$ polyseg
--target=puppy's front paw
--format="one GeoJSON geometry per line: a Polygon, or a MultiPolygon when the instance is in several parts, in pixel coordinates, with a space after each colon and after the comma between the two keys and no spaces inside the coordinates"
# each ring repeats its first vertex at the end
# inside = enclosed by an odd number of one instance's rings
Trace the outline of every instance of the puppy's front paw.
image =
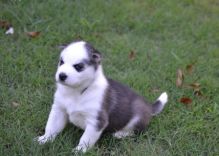
{"type": "Polygon", "coordinates": [[[75,153],[79,153],[80,152],[85,153],[88,149],[88,147],[81,145],[79,145],[73,149],[72,152],[75,153]]]}
{"type": "Polygon", "coordinates": [[[40,145],[45,144],[48,140],[49,142],[49,138],[43,135],[44,136],[39,136],[35,138],[34,137],[34,141],[37,141],[40,145]]]}

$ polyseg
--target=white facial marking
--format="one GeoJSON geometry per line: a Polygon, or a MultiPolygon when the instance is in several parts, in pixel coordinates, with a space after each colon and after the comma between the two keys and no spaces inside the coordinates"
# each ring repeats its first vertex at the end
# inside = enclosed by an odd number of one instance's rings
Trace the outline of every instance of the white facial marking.
{"type": "Polygon", "coordinates": [[[86,49],[85,46],[86,43],[82,41],[74,43],[73,43],[68,46],[61,52],[61,56],[66,63],[77,63],[81,60],[84,59],[88,59],[88,54],[86,49]]]}
{"type": "Polygon", "coordinates": [[[88,64],[89,59],[88,52],[85,46],[86,42],[81,41],[69,45],[69,46],[62,51],[60,57],[61,61],[58,67],[56,74],[56,81],[65,85],[68,86],[75,88],[86,88],[94,79],[95,75],[94,68],[92,65],[88,65],[88,64]],[[65,78],[62,77],[63,73],[65,76],[65,78]]]}

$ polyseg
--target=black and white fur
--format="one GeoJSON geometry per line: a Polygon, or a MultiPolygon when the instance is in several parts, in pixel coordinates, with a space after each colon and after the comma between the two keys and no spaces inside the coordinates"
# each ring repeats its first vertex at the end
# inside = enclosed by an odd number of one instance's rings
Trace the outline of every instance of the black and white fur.
{"type": "Polygon", "coordinates": [[[105,77],[102,69],[100,53],[90,45],[83,41],[78,41],[67,46],[61,53],[58,68],[55,76],[57,87],[57,89],[54,95],[54,100],[45,130],[45,134],[43,136],[37,137],[37,141],[41,144],[54,140],[57,135],[63,130],[67,122],[71,122],[78,127],[84,130],[84,132],[80,139],[79,143],[75,150],[85,152],[95,144],[103,132],[111,132],[114,137],[120,138],[132,135],[136,132],[140,132],[144,130],[150,121],[151,117],[161,112],[168,99],[167,94],[163,92],[153,105],[147,103],[144,99],[129,88],[115,81],[105,77]]]}

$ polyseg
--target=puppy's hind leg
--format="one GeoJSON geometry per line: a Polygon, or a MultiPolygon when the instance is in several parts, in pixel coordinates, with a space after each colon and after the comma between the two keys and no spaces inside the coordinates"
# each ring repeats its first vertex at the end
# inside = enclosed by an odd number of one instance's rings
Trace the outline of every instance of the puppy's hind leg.
{"type": "Polygon", "coordinates": [[[65,111],[55,105],[53,105],[50,113],[49,116],[45,130],[45,134],[36,138],[35,140],[36,140],[40,143],[38,144],[43,144],[47,142],[48,141],[53,141],[58,134],[59,133],[63,130],[67,122],[67,117],[65,111]]]}
{"type": "Polygon", "coordinates": [[[133,130],[128,131],[124,130],[119,130],[121,131],[116,131],[118,132],[113,133],[113,137],[117,138],[118,139],[124,138],[125,137],[132,136],[134,134],[133,131],[133,130]]]}
{"type": "Polygon", "coordinates": [[[118,131],[114,133],[113,134],[114,137],[120,139],[128,136],[132,136],[134,133],[135,127],[138,122],[139,122],[140,118],[140,117],[136,115],[136,116],[133,117],[125,127],[118,131]]]}

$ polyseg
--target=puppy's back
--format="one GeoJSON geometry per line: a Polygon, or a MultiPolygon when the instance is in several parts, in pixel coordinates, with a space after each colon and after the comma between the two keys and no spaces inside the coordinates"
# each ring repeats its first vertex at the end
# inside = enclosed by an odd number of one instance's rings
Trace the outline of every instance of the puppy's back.
{"type": "Polygon", "coordinates": [[[108,115],[107,114],[109,123],[105,131],[109,131],[112,132],[120,130],[126,126],[132,118],[133,118],[137,115],[141,117],[138,118],[144,118],[145,127],[147,122],[148,123],[152,115],[152,109],[151,105],[147,104],[143,97],[140,96],[131,89],[128,87],[118,82],[111,79],[107,79],[109,84],[109,86],[106,91],[103,105],[104,109],[108,115]]]}

